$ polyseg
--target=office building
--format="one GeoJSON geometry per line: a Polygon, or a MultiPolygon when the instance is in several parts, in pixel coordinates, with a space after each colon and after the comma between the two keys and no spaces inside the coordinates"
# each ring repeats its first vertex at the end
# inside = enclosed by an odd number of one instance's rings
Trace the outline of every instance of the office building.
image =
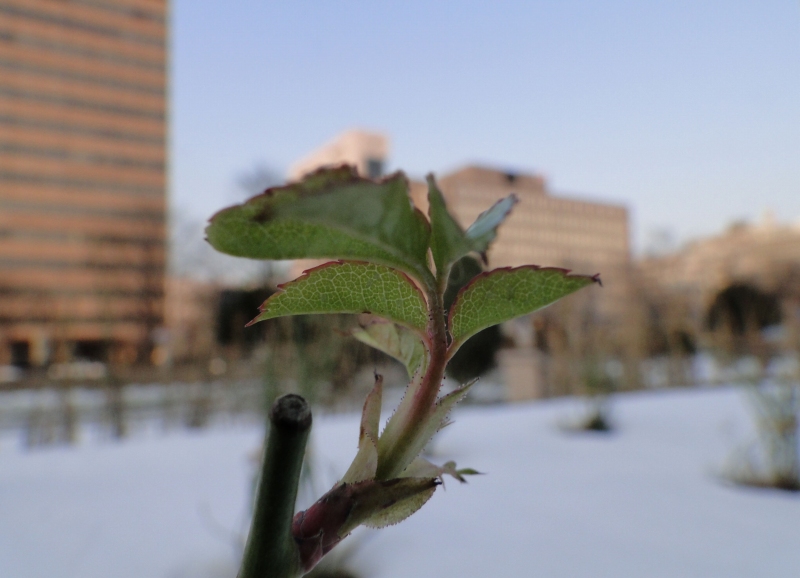
{"type": "Polygon", "coordinates": [[[604,285],[603,291],[598,292],[600,310],[612,316],[619,313],[626,292],[630,261],[630,254],[627,209],[621,205],[585,200],[560,194],[551,195],[544,179],[540,175],[515,173],[478,166],[468,166],[438,178],[438,182],[450,209],[462,226],[467,227],[484,211],[497,201],[513,193],[520,200],[499,230],[498,236],[488,251],[489,265],[493,268],[533,264],[544,266],[567,268],[582,274],[600,274],[604,285]]]}
{"type": "Polygon", "coordinates": [[[167,0],[0,0],[0,364],[39,365],[82,358],[123,363],[148,361],[156,328],[163,324],[166,208],[166,118],[167,0]]]}

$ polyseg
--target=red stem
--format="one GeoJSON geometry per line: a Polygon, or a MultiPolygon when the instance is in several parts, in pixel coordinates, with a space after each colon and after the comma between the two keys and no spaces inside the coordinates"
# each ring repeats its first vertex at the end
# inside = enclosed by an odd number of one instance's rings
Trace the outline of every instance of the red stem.
{"type": "Polygon", "coordinates": [[[429,309],[429,318],[427,336],[430,348],[430,358],[426,373],[412,400],[410,410],[402,418],[401,432],[387,452],[380,456],[376,479],[390,479],[399,475],[406,465],[404,455],[408,448],[416,443],[420,434],[420,426],[428,420],[434,408],[444,375],[447,359],[447,335],[442,293],[433,283],[427,290],[429,309]]]}

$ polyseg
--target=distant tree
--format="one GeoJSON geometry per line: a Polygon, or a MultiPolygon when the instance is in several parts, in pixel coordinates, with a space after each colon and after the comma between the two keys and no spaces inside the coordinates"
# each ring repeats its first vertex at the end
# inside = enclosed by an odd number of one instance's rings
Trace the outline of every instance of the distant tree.
{"type": "Polygon", "coordinates": [[[239,201],[264,192],[266,189],[283,184],[284,180],[280,177],[278,173],[264,163],[258,162],[251,169],[242,172],[236,179],[238,193],[245,193],[237,195],[239,201]]]}
{"type": "MultiPolygon", "coordinates": [[[[205,240],[206,221],[193,216],[189,210],[177,209],[172,212],[170,227],[170,251],[169,268],[171,274],[208,282],[216,282],[231,286],[262,285],[280,270],[281,265],[275,263],[254,261],[229,256],[213,250],[205,240]]],[[[258,162],[250,169],[243,171],[235,178],[232,192],[228,195],[231,202],[238,202],[283,182],[278,173],[263,162],[258,162]]]]}

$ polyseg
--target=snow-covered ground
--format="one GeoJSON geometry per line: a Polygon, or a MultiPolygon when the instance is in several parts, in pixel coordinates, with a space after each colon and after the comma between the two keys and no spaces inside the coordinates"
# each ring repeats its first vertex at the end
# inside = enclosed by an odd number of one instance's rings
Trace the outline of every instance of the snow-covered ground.
{"type": "MultiPolygon", "coordinates": [[[[742,394],[734,389],[644,392],[619,396],[613,408],[618,430],[612,434],[567,434],[556,426],[579,408],[574,400],[555,400],[509,406],[465,407],[454,413],[455,423],[434,439],[432,461],[452,459],[487,473],[463,485],[449,479],[424,508],[402,524],[379,531],[361,531],[348,540],[358,544],[350,563],[366,578],[514,576],[559,577],[751,577],[800,577],[800,495],[736,487],[721,483],[716,475],[736,446],[753,436],[742,394]]],[[[254,425],[227,425],[200,431],[151,432],[120,443],[108,441],[24,451],[14,435],[0,440],[0,577],[91,578],[233,578],[247,518],[252,469],[250,455],[260,446],[261,429],[254,425]]],[[[358,417],[354,416],[316,416],[313,437],[319,491],[344,470],[355,451],[358,417]]]]}

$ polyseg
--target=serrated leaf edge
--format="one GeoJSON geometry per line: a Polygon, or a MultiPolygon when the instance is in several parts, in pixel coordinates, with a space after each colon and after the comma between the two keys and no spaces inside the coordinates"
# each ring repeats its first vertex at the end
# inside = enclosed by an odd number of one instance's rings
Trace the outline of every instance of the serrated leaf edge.
{"type": "Polygon", "coordinates": [[[380,414],[381,410],[383,377],[376,373],[374,385],[364,402],[360,425],[358,451],[348,470],[340,481],[344,483],[354,483],[375,478],[378,462],[378,453],[377,444],[379,433],[380,414]]]}
{"type": "MultiPolygon", "coordinates": [[[[403,277],[418,295],[424,305],[424,314],[427,318],[427,300],[424,293],[409,275],[405,272],[395,268],[367,261],[357,260],[334,260],[319,265],[303,271],[301,275],[290,281],[277,285],[277,291],[263,302],[259,307],[259,311],[264,312],[268,307],[269,302],[284,293],[287,288],[294,285],[305,281],[314,273],[321,270],[345,264],[349,264],[384,267],[403,277]]],[[[419,327],[408,324],[398,320],[389,319],[374,313],[370,312],[376,316],[386,320],[403,326],[419,335],[424,339],[427,335],[424,327],[419,327]]],[[[249,327],[257,323],[267,319],[260,319],[261,313],[244,326],[249,327]]]]}
{"type": "MultiPolygon", "coordinates": [[[[459,342],[455,342],[452,333],[452,324],[463,294],[471,288],[476,283],[484,278],[499,273],[512,273],[516,271],[528,269],[536,271],[551,271],[560,272],[564,277],[579,278],[583,278],[602,286],[602,283],[599,272],[593,275],[575,274],[571,274],[571,269],[556,267],[544,267],[537,265],[531,264],[515,267],[502,267],[480,273],[473,278],[457,292],[447,316],[447,326],[451,341],[450,348],[452,348],[455,343],[458,347],[474,334],[468,336],[459,342]]],[[[448,352],[448,357],[452,357],[456,350],[448,352]]]]}
{"type": "MultiPolygon", "coordinates": [[[[358,174],[356,167],[346,164],[332,167],[322,167],[304,176],[302,180],[269,188],[241,203],[220,209],[210,217],[204,231],[206,242],[210,242],[208,236],[208,231],[222,214],[252,205],[256,205],[264,199],[283,194],[289,195],[294,194],[299,199],[326,194],[339,187],[366,184],[383,185],[398,179],[405,183],[406,193],[413,217],[427,230],[428,245],[430,245],[431,226],[427,216],[413,204],[410,195],[410,182],[407,175],[402,171],[396,171],[379,179],[364,178],[358,174]],[[327,173],[332,178],[317,188],[304,188],[303,185],[327,173]]],[[[360,234],[356,231],[328,223],[321,223],[313,219],[304,220],[285,216],[282,220],[313,224],[337,231],[357,240],[374,246],[392,256],[397,262],[385,263],[381,260],[368,261],[401,271],[416,278],[423,283],[431,283],[430,272],[425,264],[425,258],[420,254],[421,262],[407,260],[408,255],[397,250],[394,246],[376,243],[374,238],[360,234]]],[[[357,261],[353,259],[342,259],[346,261],[357,261]]],[[[225,252],[211,244],[218,251],[225,252]]],[[[250,220],[259,221],[255,217],[250,220]]]]}

